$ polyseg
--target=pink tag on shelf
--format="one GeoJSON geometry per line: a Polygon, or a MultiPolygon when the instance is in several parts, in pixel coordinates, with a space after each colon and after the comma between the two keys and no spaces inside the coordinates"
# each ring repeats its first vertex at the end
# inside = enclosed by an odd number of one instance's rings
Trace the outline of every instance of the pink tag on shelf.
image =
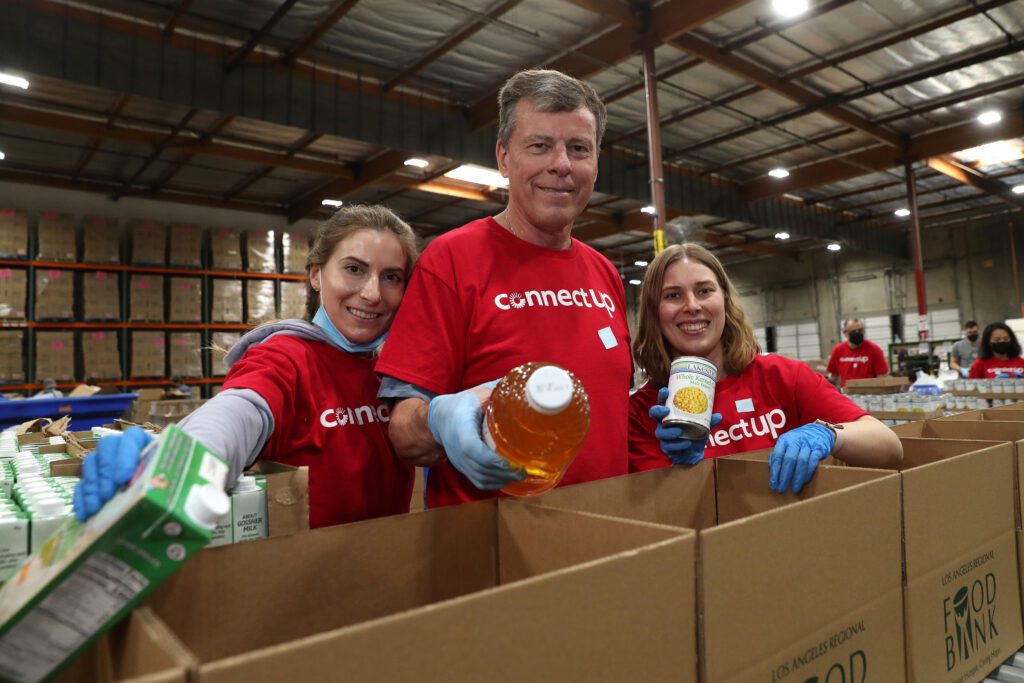
{"type": "Polygon", "coordinates": [[[47,219],[56,219],[61,215],[57,212],[53,211],[45,211],[40,215],[47,219]]]}
{"type": "Polygon", "coordinates": [[[253,234],[259,239],[265,239],[267,233],[263,230],[256,230],[253,234]]]}
{"type": "Polygon", "coordinates": [[[102,281],[106,281],[108,278],[108,273],[104,272],[96,272],[95,275],[97,280],[102,281]]]}
{"type": "Polygon", "coordinates": [[[139,289],[148,289],[150,285],[148,279],[138,279],[136,282],[136,287],[139,289]]]}
{"type": "Polygon", "coordinates": [[[105,335],[105,333],[103,332],[99,332],[95,331],[91,333],[91,336],[93,340],[100,340],[104,339],[105,335]]]}
{"type": "Polygon", "coordinates": [[[189,291],[192,289],[193,285],[192,283],[186,282],[184,282],[180,283],[180,289],[181,289],[185,291],[189,291]]]}
{"type": "Polygon", "coordinates": [[[146,231],[151,232],[156,228],[156,224],[148,221],[143,223],[143,227],[146,231]]]}
{"type": "Polygon", "coordinates": [[[12,273],[11,269],[7,268],[2,268],[4,269],[0,269],[0,279],[8,279],[11,277],[12,273]]]}
{"type": "Polygon", "coordinates": [[[164,345],[164,340],[163,336],[159,336],[153,339],[153,343],[156,345],[164,345]]]}
{"type": "Polygon", "coordinates": [[[219,236],[223,238],[226,238],[231,236],[232,234],[232,230],[228,228],[221,228],[219,232],[219,236]]]}
{"type": "Polygon", "coordinates": [[[7,208],[3,208],[5,209],[0,210],[0,214],[1,214],[6,217],[9,217],[14,216],[15,213],[13,209],[7,208]]]}
{"type": "Polygon", "coordinates": [[[57,350],[61,350],[66,346],[62,340],[53,340],[50,345],[52,349],[57,350]]]}
{"type": "Polygon", "coordinates": [[[102,218],[96,217],[92,219],[92,221],[94,225],[106,225],[106,220],[102,218]]]}
{"type": "Polygon", "coordinates": [[[48,272],[48,277],[52,279],[59,279],[61,274],[60,270],[50,269],[48,272]]]}
{"type": "Polygon", "coordinates": [[[178,231],[182,233],[191,233],[193,229],[193,226],[188,224],[182,224],[178,226],[178,231]]]}
{"type": "Polygon", "coordinates": [[[183,346],[187,344],[187,339],[182,337],[178,337],[175,341],[176,345],[181,346],[183,346]]]}

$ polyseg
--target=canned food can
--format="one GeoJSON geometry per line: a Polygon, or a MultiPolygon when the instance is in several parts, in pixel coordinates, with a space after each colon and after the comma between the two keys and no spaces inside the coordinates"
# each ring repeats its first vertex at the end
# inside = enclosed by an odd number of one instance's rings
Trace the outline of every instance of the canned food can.
{"type": "Polygon", "coordinates": [[[701,357],[682,356],[673,360],[668,381],[668,398],[666,403],[669,413],[663,421],[663,425],[681,428],[684,439],[704,439],[709,433],[718,370],[713,362],[701,357]]]}

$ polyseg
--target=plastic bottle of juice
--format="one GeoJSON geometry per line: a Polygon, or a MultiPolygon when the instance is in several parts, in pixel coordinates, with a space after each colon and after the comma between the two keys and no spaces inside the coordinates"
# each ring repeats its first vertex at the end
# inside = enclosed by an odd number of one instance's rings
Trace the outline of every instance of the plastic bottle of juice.
{"type": "Polygon", "coordinates": [[[501,380],[492,393],[483,421],[483,437],[488,446],[514,466],[525,469],[528,474],[524,480],[509,485],[501,490],[511,495],[524,496],[538,495],[556,486],[585,440],[590,427],[590,410],[587,396],[581,382],[570,372],[554,364],[535,362],[516,367],[501,380]]]}

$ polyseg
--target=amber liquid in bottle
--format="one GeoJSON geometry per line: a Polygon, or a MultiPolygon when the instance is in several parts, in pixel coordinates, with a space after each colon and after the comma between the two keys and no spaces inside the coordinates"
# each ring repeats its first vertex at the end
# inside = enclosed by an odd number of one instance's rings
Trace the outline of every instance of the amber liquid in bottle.
{"type": "Polygon", "coordinates": [[[581,382],[569,372],[550,363],[527,363],[513,369],[494,389],[484,417],[484,439],[493,450],[507,460],[511,466],[526,469],[527,475],[524,480],[506,486],[502,491],[515,496],[538,495],[556,486],[585,440],[590,427],[590,410],[587,396],[581,382]]]}

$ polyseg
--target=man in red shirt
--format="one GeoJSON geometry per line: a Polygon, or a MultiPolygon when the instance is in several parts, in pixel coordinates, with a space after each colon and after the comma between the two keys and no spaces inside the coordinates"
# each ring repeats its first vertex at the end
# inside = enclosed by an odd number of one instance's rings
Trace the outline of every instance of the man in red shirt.
{"type": "Polygon", "coordinates": [[[858,319],[852,319],[845,324],[844,331],[847,341],[840,343],[833,350],[827,368],[830,379],[834,382],[838,380],[844,388],[848,380],[874,378],[888,373],[889,368],[881,348],[872,342],[864,338],[865,328],[864,323],[858,319]]]}

